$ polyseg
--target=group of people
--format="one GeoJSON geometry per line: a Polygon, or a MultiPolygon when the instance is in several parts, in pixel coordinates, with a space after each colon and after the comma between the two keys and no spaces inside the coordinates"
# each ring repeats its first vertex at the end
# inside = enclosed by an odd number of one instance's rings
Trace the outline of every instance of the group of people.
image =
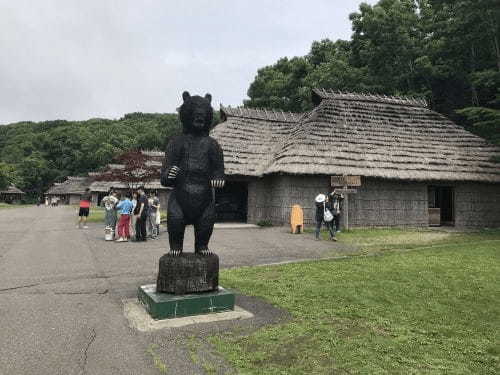
{"type": "Polygon", "coordinates": [[[37,201],[37,206],[39,206],[43,204],[47,207],[52,206],[50,207],[55,207],[59,205],[60,199],[60,198],[56,196],[51,196],[53,197],[45,197],[43,200],[43,197],[40,197],[37,201]]]}
{"type": "Polygon", "coordinates": [[[331,241],[332,240],[337,242],[336,233],[340,231],[340,218],[343,206],[344,195],[333,189],[327,194],[318,194],[315,199],[316,211],[315,217],[316,221],[316,227],[315,234],[316,240],[320,240],[320,231],[322,226],[325,225],[329,232],[331,241]]]}
{"type": "Polygon", "coordinates": [[[108,195],[102,199],[101,204],[104,206],[106,214],[105,219],[105,225],[117,234],[116,242],[126,242],[133,238],[138,242],[142,242],[147,241],[147,238],[155,239],[159,236],[160,220],[160,202],[156,194],[152,193],[148,197],[143,188],[139,188],[136,192],[123,194],[120,197],[116,191],[110,191],[108,195]]]}
{"type": "MultiPolygon", "coordinates": [[[[158,237],[160,233],[160,202],[155,193],[151,193],[148,197],[142,187],[131,193],[118,194],[115,190],[110,190],[108,194],[101,200],[101,206],[103,206],[105,211],[105,224],[106,230],[110,231],[116,242],[125,242],[132,240],[139,242],[147,241],[148,238],[154,239],[158,237]]],[[[86,228],[86,220],[90,205],[90,193],[86,190],[81,199],[80,204],[79,219],[78,228],[86,228]]]]}

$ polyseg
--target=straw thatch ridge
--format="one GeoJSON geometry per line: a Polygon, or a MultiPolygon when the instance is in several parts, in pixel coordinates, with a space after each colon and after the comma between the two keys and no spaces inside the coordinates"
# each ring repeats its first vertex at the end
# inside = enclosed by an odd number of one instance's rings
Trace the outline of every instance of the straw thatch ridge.
{"type": "Polygon", "coordinates": [[[297,113],[266,109],[254,108],[238,107],[234,108],[230,106],[226,107],[221,105],[220,110],[222,120],[225,120],[229,117],[251,118],[252,119],[271,121],[282,122],[295,122],[299,121],[302,115],[297,113]]]}
{"type": "Polygon", "coordinates": [[[330,99],[370,102],[380,103],[397,104],[407,106],[414,106],[427,108],[428,104],[426,100],[419,98],[396,96],[390,96],[374,94],[364,94],[343,92],[323,89],[313,89],[312,94],[313,102],[316,104],[324,99],[330,99]]]}
{"type": "Polygon", "coordinates": [[[500,155],[500,148],[469,132],[437,113],[426,108],[423,102],[413,99],[379,97],[372,95],[334,93],[315,89],[317,95],[321,94],[321,100],[312,112],[300,115],[294,114],[295,122],[279,121],[259,118],[252,112],[226,111],[226,120],[212,131],[212,136],[217,139],[223,148],[227,175],[260,176],[276,173],[307,175],[357,175],[395,179],[500,182],[500,165],[492,160],[500,155]]]}

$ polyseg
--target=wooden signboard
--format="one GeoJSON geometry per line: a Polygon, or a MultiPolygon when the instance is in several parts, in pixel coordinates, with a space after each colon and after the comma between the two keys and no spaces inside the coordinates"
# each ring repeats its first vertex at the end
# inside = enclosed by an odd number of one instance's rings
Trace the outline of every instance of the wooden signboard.
{"type": "Polygon", "coordinates": [[[357,187],[361,186],[361,176],[352,176],[344,175],[342,176],[331,176],[331,186],[334,187],[346,187],[348,186],[353,187],[357,187]]]}

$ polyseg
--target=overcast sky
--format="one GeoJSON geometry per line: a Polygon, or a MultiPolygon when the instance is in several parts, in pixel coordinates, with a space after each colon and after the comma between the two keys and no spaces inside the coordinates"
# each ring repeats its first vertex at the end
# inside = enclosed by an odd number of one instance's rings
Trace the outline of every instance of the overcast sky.
{"type": "MultiPolygon", "coordinates": [[[[0,124],[24,120],[85,119],[96,117],[117,118],[129,112],[173,112],[180,103],[182,90],[188,90],[193,94],[212,93],[214,108],[218,109],[219,103],[236,106],[241,104],[259,68],[274,63],[279,57],[303,55],[308,52],[312,41],[324,39],[349,39],[352,29],[347,15],[357,10],[362,0],[282,0],[115,0],[0,0],[0,124]]],[[[372,5],[376,0],[364,0],[372,5]]]]}

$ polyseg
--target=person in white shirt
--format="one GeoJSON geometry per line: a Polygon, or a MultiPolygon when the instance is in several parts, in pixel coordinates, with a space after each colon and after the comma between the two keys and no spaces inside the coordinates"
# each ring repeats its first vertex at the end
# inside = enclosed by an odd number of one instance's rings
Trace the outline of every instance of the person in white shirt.
{"type": "Polygon", "coordinates": [[[116,205],[118,202],[117,193],[114,191],[110,191],[110,193],[102,199],[101,204],[105,209],[105,226],[110,228],[114,231],[116,226],[117,220],[117,216],[116,205]]]}

